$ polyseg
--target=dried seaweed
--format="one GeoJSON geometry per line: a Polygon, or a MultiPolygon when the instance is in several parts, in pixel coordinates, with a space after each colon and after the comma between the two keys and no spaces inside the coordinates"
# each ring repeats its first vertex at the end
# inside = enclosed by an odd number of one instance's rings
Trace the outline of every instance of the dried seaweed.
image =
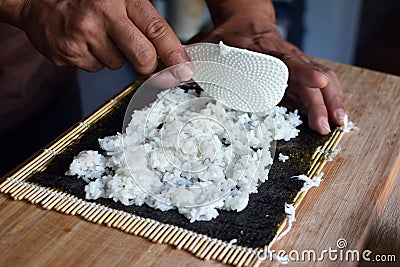
{"type": "MultiPolygon", "coordinates": [[[[302,182],[294,179],[289,178],[294,175],[305,174],[311,166],[311,157],[316,148],[324,143],[329,136],[321,136],[310,130],[305,122],[300,127],[300,136],[288,142],[278,141],[276,151],[276,155],[280,153],[290,156],[290,160],[284,163],[279,161],[277,156],[270,171],[269,179],[259,187],[257,194],[251,194],[247,208],[240,212],[230,211],[220,211],[220,215],[212,221],[202,221],[191,223],[175,210],[163,212],[146,206],[126,206],[109,199],[99,199],[94,202],[116,209],[125,211],[140,216],[157,220],[161,222],[177,226],[226,241],[237,239],[238,244],[251,247],[261,247],[268,244],[274,238],[279,225],[285,217],[284,206],[285,202],[291,203],[302,186],[302,182]]],[[[127,95],[119,104],[82,134],[80,138],[52,160],[44,171],[34,173],[28,178],[29,182],[63,191],[84,199],[85,195],[84,188],[86,184],[83,180],[65,175],[74,156],[83,150],[101,150],[98,143],[98,139],[121,132],[126,108],[132,95],[127,95]]],[[[306,122],[304,116],[302,120],[306,122]]]]}

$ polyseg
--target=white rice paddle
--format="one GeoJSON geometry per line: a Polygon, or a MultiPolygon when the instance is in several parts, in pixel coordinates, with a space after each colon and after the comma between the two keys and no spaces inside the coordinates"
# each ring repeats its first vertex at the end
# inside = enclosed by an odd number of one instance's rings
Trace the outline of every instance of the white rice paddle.
{"type": "Polygon", "coordinates": [[[269,110],[280,102],[284,95],[287,84],[289,74],[287,66],[279,59],[271,56],[247,50],[227,46],[220,42],[219,44],[203,43],[199,43],[185,46],[186,50],[194,64],[194,74],[192,78],[198,84],[215,99],[223,103],[230,108],[247,112],[261,112],[269,110]]]}

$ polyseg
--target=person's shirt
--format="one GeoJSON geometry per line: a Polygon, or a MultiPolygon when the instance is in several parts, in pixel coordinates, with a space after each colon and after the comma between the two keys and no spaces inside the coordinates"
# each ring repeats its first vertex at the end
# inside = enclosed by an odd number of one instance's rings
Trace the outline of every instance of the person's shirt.
{"type": "Polygon", "coordinates": [[[55,97],[59,95],[75,81],[76,77],[76,72],[74,68],[70,67],[57,67],[37,51],[31,44],[23,31],[8,24],[0,22],[0,135],[21,125],[47,104],[55,97]]]}

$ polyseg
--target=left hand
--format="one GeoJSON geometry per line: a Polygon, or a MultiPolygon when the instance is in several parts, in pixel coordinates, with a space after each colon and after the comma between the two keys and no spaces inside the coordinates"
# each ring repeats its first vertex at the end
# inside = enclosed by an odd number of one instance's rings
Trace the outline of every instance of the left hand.
{"type": "Polygon", "coordinates": [[[288,88],[285,96],[307,110],[309,127],[315,131],[323,135],[327,134],[331,131],[328,121],[328,117],[335,125],[342,125],[345,112],[343,102],[342,88],[338,79],[334,71],[325,66],[311,60],[298,48],[284,39],[277,31],[275,25],[259,17],[248,18],[248,16],[243,18],[233,17],[229,18],[219,24],[209,33],[192,39],[191,42],[204,42],[217,43],[221,41],[228,45],[268,54],[278,57],[289,67],[289,77],[288,88]]]}
{"type": "MultiPolygon", "coordinates": [[[[4,21],[19,27],[24,30],[34,47],[58,66],[71,65],[93,72],[99,71],[106,66],[111,69],[119,69],[125,62],[126,57],[137,71],[143,74],[149,74],[156,70],[158,62],[158,55],[166,67],[191,61],[181,43],[171,28],[148,0],[127,1],[123,0],[101,0],[91,1],[69,0],[58,1],[50,0],[31,1],[21,0],[6,0],[0,2],[0,21],[4,21]]],[[[177,69],[176,76],[181,80],[187,80],[192,74],[192,69],[188,68],[177,69]]]]}

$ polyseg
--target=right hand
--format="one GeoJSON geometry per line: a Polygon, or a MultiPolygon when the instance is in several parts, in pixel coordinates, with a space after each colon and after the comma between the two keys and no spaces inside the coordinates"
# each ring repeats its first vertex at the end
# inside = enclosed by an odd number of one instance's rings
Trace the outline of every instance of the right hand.
{"type": "Polygon", "coordinates": [[[59,66],[68,65],[73,65],[88,71],[95,72],[107,67],[111,69],[119,68],[124,64],[126,56],[137,71],[143,74],[150,74],[157,68],[157,55],[167,67],[168,66],[191,61],[182,45],[168,24],[159,14],[149,0],[100,0],[90,1],[68,0],[59,1],[51,0],[41,0],[39,1],[26,1],[22,9],[17,23],[19,27],[25,30],[30,41],[40,52],[59,66]]]}
{"type": "Polygon", "coordinates": [[[299,107],[304,107],[308,115],[308,124],[311,129],[323,135],[327,134],[331,131],[328,118],[335,124],[339,126],[343,125],[345,112],[341,85],[335,72],[325,66],[311,60],[298,48],[284,39],[277,31],[275,22],[272,1],[254,0],[250,6],[246,0],[227,1],[217,0],[208,0],[212,7],[211,12],[215,27],[210,33],[197,36],[191,42],[206,42],[217,43],[221,41],[228,45],[272,55],[281,59],[289,68],[289,76],[288,87],[285,94],[287,98],[292,100],[299,107]],[[234,2],[229,5],[224,2],[234,2]]]}

